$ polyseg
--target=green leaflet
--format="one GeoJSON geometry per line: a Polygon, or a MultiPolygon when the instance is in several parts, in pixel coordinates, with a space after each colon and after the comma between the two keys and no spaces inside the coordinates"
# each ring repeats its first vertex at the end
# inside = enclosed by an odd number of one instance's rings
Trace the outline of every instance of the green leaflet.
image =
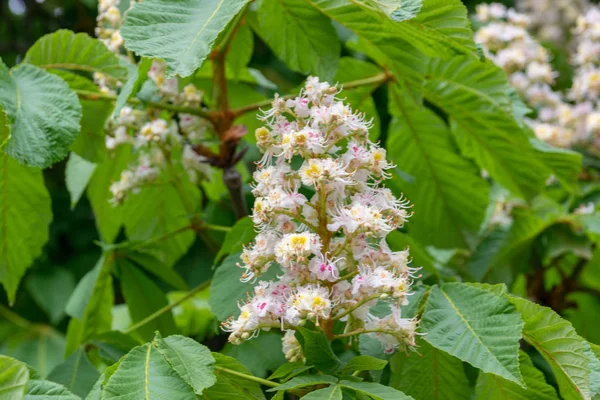
{"type": "Polygon", "coordinates": [[[100,375],[96,368],[88,359],[85,349],[82,347],[75,352],[66,360],[61,364],[54,368],[48,377],[48,380],[61,384],[76,395],[84,398],[92,388],[100,375]]]}
{"type": "Polygon", "coordinates": [[[395,117],[390,126],[387,147],[390,159],[397,160],[397,165],[392,183],[401,190],[414,205],[414,212],[409,229],[411,236],[420,241],[440,248],[469,247],[470,240],[476,234],[483,219],[488,201],[489,187],[474,164],[460,155],[446,124],[431,111],[415,102],[396,85],[390,89],[390,111],[395,117]]]}
{"type": "Polygon", "coordinates": [[[331,79],[337,69],[341,47],[335,30],[329,19],[317,10],[307,6],[304,0],[268,0],[260,1],[257,11],[257,23],[256,32],[291,69],[306,74],[313,74],[325,79],[331,79]]]}
{"type": "Polygon", "coordinates": [[[402,391],[418,400],[458,400],[470,398],[471,392],[468,380],[461,361],[445,352],[438,349],[421,339],[418,350],[422,357],[414,357],[414,354],[407,355],[402,353],[395,354],[390,360],[391,371],[390,386],[402,391]]]}
{"type": "Polygon", "coordinates": [[[333,385],[331,386],[313,391],[302,397],[302,399],[309,400],[342,400],[343,396],[341,388],[339,385],[333,385]]]}
{"type": "Polygon", "coordinates": [[[350,389],[358,393],[366,395],[375,400],[416,400],[409,396],[394,388],[377,383],[371,382],[358,382],[343,380],[339,384],[341,387],[350,389]]]}
{"type": "Polygon", "coordinates": [[[546,383],[542,372],[537,370],[529,358],[524,352],[520,351],[519,357],[520,365],[520,369],[526,388],[491,374],[480,373],[477,382],[475,390],[475,400],[554,400],[558,397],[553,387],[546,383]]]}
{"type": "Polygon", "coordinates": [[[184,77],[191,75],[202,63],[206,58],[219,34],[248,1],[246,0],[183,0],[175,2],[168,0],[149,0],[136,4],[127,14],[121,32],[128,49],[141,56],[152,58],[163,58],[167,65],[168,76],[178,75],[184,77]]]}
{"type": "MultiPolygon", "coordinates": [[[[14,302],[18,285],[26,270],[41,253],[44,245],[48,240],[49,234],[48,229],[52,219],[51,200],[44,183],[43,175],[39,169],[21,164],[5,153],[0,152],[0,281],[6,290],[10,304],[14,302]]],[[[10,133],[4,112],[0,109],[0,144],[10,133]]]]}
{"type": "Polygon", "coordinates": [[[125,356],[116,370],[105,384],[102,395],[103,400],[115,399],[124,400],[137,400],[141,398],[145,400],[156,400],[170,398],[181,400],[195,400],[196,397],[192,388],[172,367],[169,363],[151,343],[146,344],[135,348],[125,356]]]}
{"type": "Polygon", "coordinates": [[[101,73],[114,80],[124,80],[127,76],[127,70],[121,66],[118,56],[109,50],[104,43],[84,33],[77,33],[67,30],[59,30],[41,37],[27,52],[23,62],[38,66],[44,69],[57,69],[81,72],[90,74],[95,73],[101,73]]]}
{"type": "Polygon", "coordinates": [[[65,182],[71,198],[71,209],[73,210],[79,201],[86,189],[95,170],[97,165],[88,161],[75,153],[71,153],[65,169],[65,182]]]}
{"type": "Polygon", "coordinates": [[[223,367],[240,373],[249,374],[248,370],[240,363],[233,358],[217,353],[212,353],[216,361],[215,370],[215,374],[217,378],[217,382],[212,386],[206,389],[200,398],[208,400],[265,400],[265,397],[259,384],[243,378],[220,371],[218,367],[223,367]]]}
{"type": "Polygon", "coordinates": [[[0,107],[4,109],[7,119],[1,124],[10,126],[10,137],[5,151],[20,162],[32,166],[44,168],[64,158],[68,153],[68,149],[79,133],[82,110],[77,97],[62,79],[32,65],[22,64],[10,70],[0,61],[0,107]]]}
{"type": "Polygon", "coordinates": [[[475,287],[459,283],[447,283],[440,287],[434,286],[431,290],[421,322],[422,331],[426,333],[425,340],[433,346],[475,366],[483,371],[501,376],[520,385],[523,385],[518,366],[518,349],[523,327],[523,321],[513,305],[504,298],[475,287]]]}
{"type": "Polygon", "coordinates": [[[29,372],[27,366],[22,362],[6,356],[0,355],[0,392],[5,400],[21,400],[25,392],[27,383],[29,378],[29,372]]]}
{"type": "Polygon", "coordinates": [[[540,354],[544,357],[552,369],[558,383],[560,394],[567,399],[588,399],[590,395],[590,374],[589,359],[586,353],[586,343],[577,334],[570,323],[550,309],[521,298],[511,296],[510,300],[521,314],[525,322],[523,336],[526,341],[537,349],[540,354]]]}

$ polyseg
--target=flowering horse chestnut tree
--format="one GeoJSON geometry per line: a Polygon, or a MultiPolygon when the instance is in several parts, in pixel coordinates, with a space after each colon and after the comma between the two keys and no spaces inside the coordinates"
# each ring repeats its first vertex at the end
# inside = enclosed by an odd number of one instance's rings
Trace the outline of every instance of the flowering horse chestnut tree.
{"type": "Polygon", "coordinates": [[[594,324],[600,307],[599,151],[600,11],[592,3],[562,4],[564,19],[550,3],[517,1],[514,9],[500,4],[479,4],[471,16],[461,0],[99,0],[94,32],[59,30],[39,38],[13,65],[0,60],[0,396],[4,399],[335,399],[458,399],[600,399],[600,336],[594,324]]]}

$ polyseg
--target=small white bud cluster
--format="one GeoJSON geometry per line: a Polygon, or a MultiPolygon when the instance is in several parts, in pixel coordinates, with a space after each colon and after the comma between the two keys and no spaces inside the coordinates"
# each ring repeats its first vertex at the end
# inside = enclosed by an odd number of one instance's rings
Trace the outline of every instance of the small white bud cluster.
{"type": "Polygon", "coordinates": [[[264,155],[254,175],[253,193],[256,197],[252,218],[259,233],[252,244],[244,248],[239,266],[244,269],[241,281],[254,281],[276,264],[282,272],[275,281],[260,281],[248,301],[240,305],[240,316],[224,323],[223,328],[231,333],[229,341],[239,343],[273,327],[288,330],[283,340],[286,356],[291,360],[302,359],[301,349],[293,336],[293,329],[309,321],[327,331],[336,320],[347,321],[347,327],[359,326],[381,342],[387,352],[415,347],[417,320],[400,318],[400,307],[407,304],[415,269],[408,267],[409,259],[408,250],[393,252],[387,245],[385,237],[406,222],[410,215],[407,201],[397,198],[381,184],[389,175],[388,170],[395,167],[386,160],[386,151],[368,139],[369,122],[337,98],[338,89],[311,76],[298,97],[288,100],[276,97],[263,119],[266,126],[256,130],[257,145],[264,155]],[[379,318],[369,312],[379,299],[389,303],[392,311],[387,317],[379,318]]]}
{"type": "MultiPolygon", "coordinates": [[[[113,52],[119,54],[124,43],[124,41],[120,33],[120,28],[123,21],[123,17],[119,8],[121,0],[99,0],[98,9],[97,26],[95,30],[96,36],[113,52]]],[[[135,0],[130,2],[132,6],[135,2],[135,0]]]]}

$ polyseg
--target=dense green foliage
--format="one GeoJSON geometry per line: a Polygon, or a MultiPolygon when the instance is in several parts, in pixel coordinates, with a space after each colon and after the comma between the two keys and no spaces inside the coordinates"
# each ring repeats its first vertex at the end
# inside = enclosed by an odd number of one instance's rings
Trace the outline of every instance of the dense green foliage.
{"type": "Polygon", "coordinates": [[[600,338],[595,319],[600,311],[600,211],[594,211],[600,192],[596,170],[575,151],[553,147],[537,139],[524,122],[525,106],[516,96],[503,70],[484,58],[476,45],[466,7],[458,0],[143,0],[125,12],[121,32],[125,47],[112,51],[97,38],[63,29],[42,36],[12,68],[0,59],[0,314],[0,399],[294,399],[558,399],[600,399],[600,338]],[[288,363],[282,351],[281,334],[276,328],[239,345],[228,343],[218,324],[239,313],[238,304],[257,282],[240,282],[239,254],[257,236],[251,219],[252,177],[259,155],[254,134],[275,93],[293,98],[308,74],[339,84],[345,101],[374,121],[369,137],[384,147],[394,165],[388,185],[396,197],[403,193],[413,205],[410,223],[386,237],[391,250],[410,248],[411,266],[421,268],[402,316],[420,319],[417,353],[384,354],[378,342],[363,334],[349,338],[338,320],[329,333],[310,323],[295,332],[305,358],[288,363]],[[117,198],[114,188],[138,155],[135,142],[108,147],[123,107],[130,107],[143,118],[160,118],[177,125],[188,114],[204,120],[208,134],[190,145],[186,140],[161,148],[166,167],[152,180],[117,198]],[[157,58],[164,61],[166,79],[176,77],[178,92],[192,84],[204,93],[198,104],[170,101],[151,75],[157,58]],[[186,167],[185,145],[203,157],[204,175],[191,175],[186,167]]]}

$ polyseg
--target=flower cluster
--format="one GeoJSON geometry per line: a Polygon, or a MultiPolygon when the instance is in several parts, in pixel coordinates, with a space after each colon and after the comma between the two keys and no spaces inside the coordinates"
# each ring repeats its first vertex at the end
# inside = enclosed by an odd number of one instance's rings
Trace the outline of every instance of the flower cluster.
{"type": "Polygon", "coordinates": [[[516,5],[517,9],[522,13],[528,15],[531,21],[530,26],[530,31],[541,40],[553,42],[559,45],[564,46],[568,44],[568,35],[566,35],[575,25],[577,19],[581,13],[589,7],[589,0],[517,0],[516,5]]]}
{"type": "Polygon", "coordinates": [[[570,147],[576,139],[575,128],[576,115],[571,106],[564,100],[564,96],[559,92],[553,90],[552,85],[559,74],[552,69],[548,52],[527,30],[531,18],[497,3],[491,4],[481,4],[477,6],[477,19],[484,24],[478,31],[475,36],[476,41],[481,43],[487,56],[497,65],[501,67],[507,72],[511,84],[528,105],[536,111],[537,118],[527,120],[537,137],[553,145],[561,147],[570,147]]]}
{"type": "MultiPolygon", "coordinates": [[[[113,52],[119,53],[124,42],[120,32],[120,28],[123,20],[120,8],[119,9],[120,0],[99,0],[98,9],[97,26],[95,30],[96,35],[113,52]]],[[[135,0],[130,3],[135,3],[135,0]]]]}
{"type": "Polygon", "coordinates": [[[263,280],[256,285],[252,296],[240,306],[239,318],[230,318],[223,326],[230,334],[229,341],[239,343],[256,335],[261,331],[277,327],[288,331],[282,340],[287,359],[296,360],[302,358],[302,352],[294,336],[294,329],[310,321],[321,328],[330,337],[335,337],[332,328],[334,321],[347,321],[345,335],[351,328],[379,339],[387,353],[414,347],[418,320],[401,318],[400,307],[407,304],[416,268],[408,268],[409,258],[408,250],[392,252],[385,241],[387,234],[402,226],[410,216],[407,202],[394,196],[382,183],[389,175],[388,170],[394,166],[386,160],[386,151],[368,140],[369,121],[336,98],[339,89],[310,76],[298,97],[288,100],[276,97],[263,119],[266,126],[256,130],[257,145],[264,154],[254,175],[253,193],[256,197],[252,218],[259,233],[252,244],[244,248],[239,266],[244,269],[241,281],[255,281],[271,268],[282,269],[276,281],[263,280]],[[379,318],[369,312],[379,300],[389,303],[392,311],[387,317],[379,318]]]}

